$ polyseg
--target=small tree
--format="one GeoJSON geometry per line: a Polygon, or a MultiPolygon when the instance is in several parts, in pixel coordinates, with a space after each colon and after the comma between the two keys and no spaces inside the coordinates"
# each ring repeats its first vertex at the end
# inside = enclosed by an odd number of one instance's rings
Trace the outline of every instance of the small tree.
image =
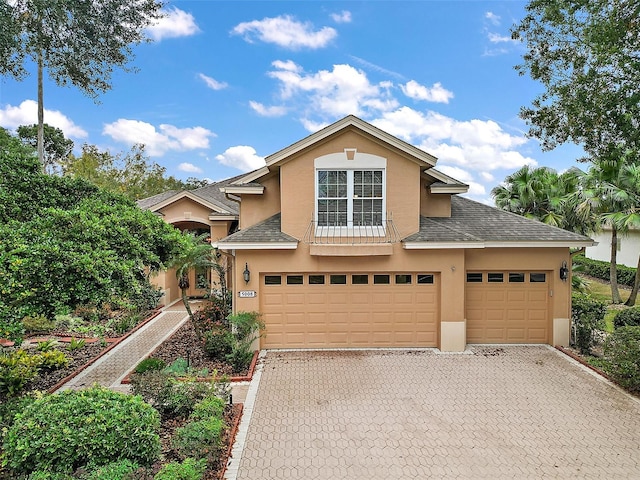
{"type": "Polygon", "coordinates": [[[190,287],[189,276],[190,271],[197,268],[204,268],[209,269],[213,268],[216,264],[213,247],[206,240],[208,234],[204,234],[196,237],[193,233],[185,233],[183,236],[183,244],[181,250],[169,265],[170,268],[175,268],[175,273],[181,293],[183,303],[191,320],[193,321],[193,314],[188,301],[187,291],[190,287]]]}

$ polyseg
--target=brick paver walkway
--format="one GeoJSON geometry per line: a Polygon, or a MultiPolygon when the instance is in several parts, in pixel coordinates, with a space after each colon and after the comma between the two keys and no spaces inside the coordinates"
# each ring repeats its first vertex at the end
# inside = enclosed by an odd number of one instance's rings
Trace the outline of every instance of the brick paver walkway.
{"type": "Polygon", "coordinates": [[[128,391],[127,386],[121,385],[121,380],[143,359],[147,356],[163,341],[181,326],[188,318],[184,308],[177,305],[165,310],[140,329],[124,340],[105,355],[62,387],[60,390],[69,389],[79,389],[98,384],[120,391],[128,391]]]}
{"type": "Polygon", "coordinates": [[[438,354],[432,351],[267,352],[261,372],[255,376],[248,397],[250,420],[239,433],[241,443],[234,448],[235,457],[227,472],[226,479],[376,479],[455,478],[466,479],[613,478],[640,479],[640,402],[555,350],[542,346],[496,347],[471,347],[472,354],[438,354]]]}

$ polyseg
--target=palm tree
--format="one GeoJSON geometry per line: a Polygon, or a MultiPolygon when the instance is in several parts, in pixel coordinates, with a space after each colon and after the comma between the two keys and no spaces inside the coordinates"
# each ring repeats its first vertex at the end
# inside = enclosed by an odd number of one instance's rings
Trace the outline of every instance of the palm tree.
{"type": "Polygon", "coordinates": [[[580,224],[567,208],[567,195],[574,190],[577,183],[579,169],[572,169],[560,175],[554,170],[547,167],[531,168],[526,164],[521,169],[506,177],[504,182],[491,191],[497,207],[529,218],[536,219],[550,225],[572,230],[580,228],[580,224]]]}
{"type": "MultiPolygon", "coordinates": [[[[640,165],[637,164],[623,165],[620,177],[621,186],[624,190],[624,198],[628,197],[627,208],[623,211],[606,214],[604,216],[605,221],[622,234],[627,233],[633,228],[640,228],[640,165]]],[[[640,285],[640,251],[633,287],[629,297],[625,303],[628,307],[635,305],[640,285]]]]}
{"type": "Polygon", "coordinates": [[[638,188],[628,176],[635,166],[625,163],[625,157],[616,157],[594,161],[588,172],[581,175],[579,188],[571,197],[571,202],[578,217],[589,224],[592,231],[597,231],[610,226],[612,231],[611,244],[610,271],[610,279],[612,295],[612,303],[622,303],[618,288],[617,277],[617,249],[618,233],[625,230],[625,222],[621,220],[622,216],[631,213],[638,205],[637,195],[634,195],[634,189],[638,188]],[[624,227],[620,230],[620,226],[624,227]]]}
{"type": "Polygon", "coordinates": [[[197,237],[191,233],[183,234],[184,244],[180,252],[169,265],[169,268],[175,268],[175,272],[184,305],[189,317],[193,320],[193,315],[188,301],[187,292],[190,285],[189,280],[189,272],[194,269],[201,268],[208,269],[215,268],[216,264],[215,251],[209,242],[205,241],[209,234],[204,234],[197,237]]]}

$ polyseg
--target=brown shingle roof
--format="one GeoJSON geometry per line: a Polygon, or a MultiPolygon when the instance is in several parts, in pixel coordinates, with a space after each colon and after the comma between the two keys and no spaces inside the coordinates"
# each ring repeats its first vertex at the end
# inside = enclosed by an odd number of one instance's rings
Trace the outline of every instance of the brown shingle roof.
{"type": "Polygon", "coordinates": [[[281,231],[281,214],[279,213],[261,222],[232,234],[219,241],[219,243],[261,243],[270,242],[274,243],[281,242],[297,242],[297,239],[281,231]]]}
{"type": "Polygon", "coordinates": [[[404,243],[419,242],[510,242],[552,242],[556,241],[567,242],[587,242],[590,238],[508,212],[462,197],[452,196],[451,201],[451,217],[441,218],[429,218],[421,217],[420,231],[403,239],[404,243]]]}

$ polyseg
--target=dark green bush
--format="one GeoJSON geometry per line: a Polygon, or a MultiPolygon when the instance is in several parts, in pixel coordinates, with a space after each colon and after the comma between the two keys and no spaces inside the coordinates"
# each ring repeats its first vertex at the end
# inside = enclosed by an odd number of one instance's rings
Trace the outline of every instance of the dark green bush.
{"type": "Polygon", "coordinates": [[[166,367],[166,363],[161,359],[151,357],[143,360],[137,365],[134,371],[136,373],[143,373],[147,371],[157,371],[162,370],[166,367]]]}
{"type": "Polygon", "coordinates": [[[623,326],[640,326],[640,307],[634,307],[626,309],[619,311],[614,318],[614,325],[616,329],[623,326]]]}
{"type": "Polygon", "coordinates": [[[26,384],[36,377],[39,365],[39,361],[35,355],[31,355],[23,349],[19,349],[7,354],[0,353],[0,399],[17,395],[25,388],[26,384]]]}
{"type": "Polygon", "coordinates": [[[198,459],[209,458],[215,459],[219,455],[222,444],[222,436],[225,426],[224,421],[219,418],[211,418],[206,420],[200,420],[191,422],[176,430],[172,439],[172,445],[182,458],[193,457],[198,459]]]}
{"type": "Polygon", "coordinates": [[[143,465],[149,465],[158,458],[160,451],[159,430],[159,416],[156,410],[142,401],[140,397],[118,393],[101,387],[95,387],[78,391],[65,391],[37,399],[16,416],[3,441],[3,465],[14,475],[27,474],[38,470],[56,473],[70,473],[89,464],[102,466],[125,458],[143,465]]]}
{"type": "Polygon", "coordinates": [[[619,384],[625,388],[633,392],[640,392],[640,326],[622,326],[609,335],[605,341],[604,346],[604,355],[606,363],[605,371],[609,375],[619,384]]]}
{"type": "Polygon", "coordinates": [[[234,342],[234,336],[230,331],[224,328],[209,331],[204,334],[204,352],[211,358],[220,361],[226,361],[226,356],[232,353],[234,342]]]}
{"type": "MultiPolygon", "coordinates": [[[[595,260],[584,257],[584,255],[575,255],[573,258],[573,263],[583,267],[582,271],[586,274],[606,281],[610,281],[610,262],[595,260]]],[[[617,277],[618,283],[622,285],[633,286],[635,278],[636,269],[622,265],[616,265],[617,277]]]]}
{"type": "Polygon", "coordinates": [[[171,462],[163,467],[154,477],[154,480],[198,480],[202,479],[206,470],[206,460],[204,459],[197,460],[192,458],[187,458],[181,463],[175,462],[171,462]]]}
{"type": "Polygon", "coordinates": [[[225,356],[227,362],[231,364],[235,372],[241,372],[246,370],[249,366],[253,357],[253,343],[261,334],[264,325],[260,318],[259,312],[239,312],[229,316],[229,322],[234,333],[233,338],[232,351],[225,356]]]}
{"type": "Polygon", "coordinates": [[[2,438],[14,421],[14,417],[24,409],[28,405],[34,401],[36,397],[34,393],[32,393],[10,398],[0,401],[0,445],[2,442],[2,438]]]}
{"type": "Polygon", "coordinates": [[[603,327],[603,321],[606,311],[606,305],[596,300],[585,294],[577,293],[572,294],[572,328],[573,335],[572,344],[584,354],[589,354],[597,341],[596,333],[603,327]]]}

